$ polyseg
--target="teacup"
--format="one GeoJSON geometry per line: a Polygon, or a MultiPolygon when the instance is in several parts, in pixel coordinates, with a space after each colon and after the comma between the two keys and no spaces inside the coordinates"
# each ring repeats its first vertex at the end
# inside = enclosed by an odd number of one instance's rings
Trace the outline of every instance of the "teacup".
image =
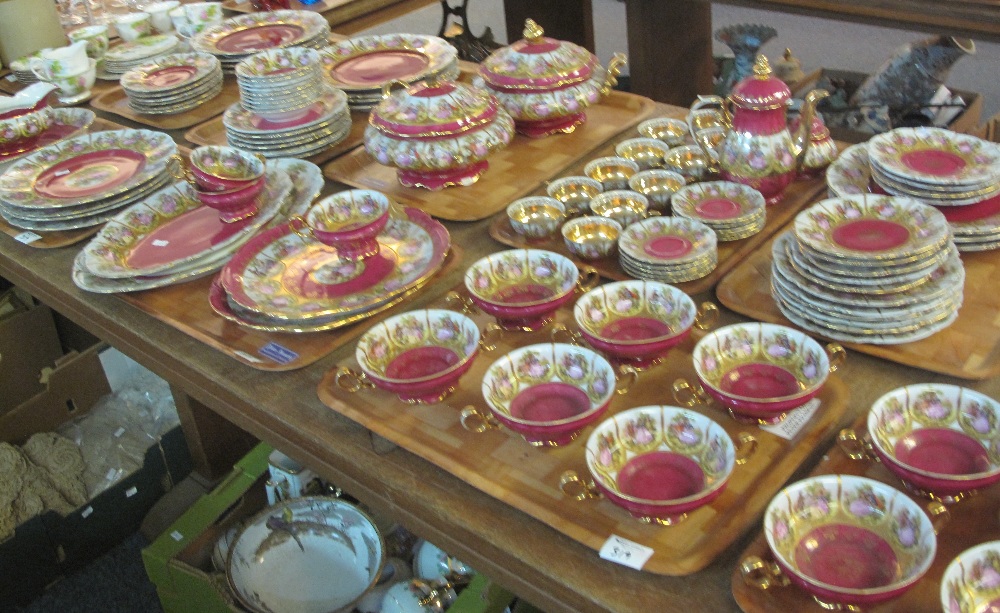
{"type": "Polygon", "coordinates": [[[64,47],[43,49],[37,55],[30,58],[28,64],[31,71],[41,80],[51,82],[56,79],[66,77],[75,76],[85,72],[89,66],[89,58],[87,54],[87,42],[81,40],[64,47]]]}
{"type": "Polygon", "coordinates": [[[983,543],[962,552],[949,563],[940,581],[940,601],[943,613],[988,612],[1000,609],[1000,583],[997,579],[1000,575],[1000,540],[983,543]]]}
{"type": "Polygon", "coordinates": [[[705,180],[715,174],[716,170],[712,162],[701,148],[696,145],[676,147],[668,151],[664,159],[664,167],[681,175],[689,182],[705,180]]]}
{"type": "Polygon", "coordinates": [[[783,420],[787,412],[803,405],[820,392],[830,372],[836,370],[847,357],[841,345],[831,344],[825,348],[802,332],[780,325],[760,323],[745,323],[727,326],[709,333],[696,344],[693,353],[693,363],[700,385],[700,389],[681,379],[674,383],[675,400],[689,407],[704,400],[703,392],[727,408],[732,416],[739,421],[749,423],[773,424],[783,420]]]}
{"type": "Polygon", "coordinates": [[[96,80],[96,60],[92,59],[88,59],[89,63],[88,67],[82,72],[78,74],[55,78],[49,80],[59,88],[58,101],[63,104],[74,104],[85,100],[90,97],[92,88],[96,80]]]}
{"type": "Polygon", "coordinates": [[[496,318],[499,325],[508,330],[537,330],[550,323],[555,309],[572,299],[577,289],[588,290],[595,286],[600,277],[590,268],[582,278],[577,267],[569,258],[553,252],[533,249],[520,249],[499,252],[478,260],[469,267],[464,278],[465,285],[475,306],[496,318]]]}
{"type": "Polygon", "coordinates": [[[197,2],[195,3],[188,3],[183,5],[184,12],[189,24],[196,26],[200,26],[199,30],[205,26],[217,22],[222,21],[223,17],[222,7],[222,3],[216,2],[197,2]]]}
{"type": "Polygon", "coordinates": [[[867,425],[868,441],[862,442],[852,430],[842,431],[839,438],[840,445],[853,459],[860,459],[873,455],[909,489],[918,494],[947,503],[956,502],[979,489],[995,484],[1000,478],[1000,404],[985,395],[970,389],[944,384],[915,384],[893,390],[876,400],[868,414],[867,425]]]}
{"type": "Polygon", "coordinates": [[[121,15],[115,17],[113,22],[120,37],[123,41],[130,42],[152,34],[152,27],[151,14],[144,12],[137,12],[121,15]]]}
{"type": "Polygon", "coordinates": [[[744,560],[741,569],[746,583],[765,590],[786,579],[810,594],[827,610],[861,610],[900,596],[918,582],[930,568],[935,556],[937,545],[934,525],[923,508],[905,494],[878,481],[849,475],[825,475],[806,479],[785,487],[769,504],[764,517],[764,533],[776,566],[754,556],[744,560]]]}
{"type": "Polygon", "coordinates": [[[693,327],[707,330],[717,320],[719,311],[714,304],[705,301],[699,308],[687,294],[673,286],[655,281],[630,280],[610,283],[592,289],[577,300],[574,309],[574,319],[584,340],[593,347],[607,354],[614,363],[630,365],[638,369],[646,368],[660,359],[673,347],[688,338],[693,327]]]}
{"type": "Polygon", "coordinates": [[[155,2],[144,7],[144,11],[150,13],[152,27],[160,34],[170,33],[174,29],[171,17],[170,12],[181,6],[179,0],[164,0],[166,1],[155,2]]]}
{"type": "Polygon", "coordinates": [[[569,176],[552,181],[546,188],[547,195],[560,201],[564,206],[568,216],[575,216],[586,213],[589,209],[590,200],[603,191],[601,183],[588,177],[578,176],[569,176]]]}
{"type": "Polygon", "coordinates": [[[481,346],[481,332],[471,319],[459,313],[441,309],[427,309],[400,314],[373,326],[358,341],[355,356],[362,373],[343,367],[336,374],[336,383],[343,389],[353,392],[372,385],[395,394],[405,403],[430,404],[440,402],[452,392],[461,376],[469,370],[481,346]]]}
{"type": "Polygon", "coordinates": [[[566,215],[565,207],[559,200],[549,197],[526,197],[514,201],[507,207],[506,211],[512,227],[516,233],[532,239],[538,239],[546,237],[556,232],[560,227],[566,215]]]}
{"type": "Polygon", "coordinates": [[[613,253],[622,230],[622,226],[617,222],[609,218],[597,216],[585,216],[572,219],[564,224],[561,231],[563,236],[565,245],[572,255],[587,260],[594,260],[607,257],[613,253]]]}
{"type": "Polygon", "coordinates": [[[90,58],[97,60],[99,62],[103,59],[109,47],[108,26],[103,24],[83,27],[70,31],[67,35],[71,42],[86,41],[86,55],[90,58]]]}
{"type": "Polygon", "coordinates": [[[643,195],[629,190],[611,190],[603,193],[592,199],[590,204],[591,212],[595,215],[611,219],[618,223],[623,229],[632,224],[646,218],[649,204],[649,200],[643,195]]]}
{"type": "Polygon", "coordinates": [[[676,147],[684,144],[688,129],[687,123],[683,120],[663,117],[643,121],[638,126],[638,132],[643,136],[659,140],[665,143],[670,147],[676,147]]]}
{"type": "Polygon", "coordinates": [[[585,451],[587,465],[594,485],[583,483],[575,471],[568,471],[561,476],[560,489],[580,501],[595,496],[596,491],[640,520],[661,525],[674,525],[684,520],[688,513],[708,504],[721,495],[736,465],[745,463],[757,448],[756,440],[750,434],[741,434],[739,449],[724,428],[709,418],[693,411],[667,406],[644,406],[620,412],[600,423],[588,438],[585,451]]]}
{"type": "Polygon", "coordinates": [[[613,156],[596,158],[585,165],[584,171],[587,176],[594,180],[600,182],[604,191],[617,190],[623,190],[628,188],[628,181],[630,177],[640,171],[638,164],[625,158],[613,156]]]}
{"type": "Polygon", "coordinates": [[[188,19],[186,10],[184,6],[180,6],[168,11],[168,15],[175,30],[179,32],[183,29],[187,28],[191,23],[188,19]]]}
{"type": "Polygon", "coordinates": [[[242,187],[219,191],[205,190],[196,185],[193,190],[202,204],[217,211],[221,220],[225,223],[234,223],[251,217],[257,213],[259,209],[257,199],[266,186],[263,176],[242,187]]]}
{"type": "Polygon", "coordinates": [[[391,201],[384,194],[371,190],[357,189],[337,193],[320,200],[311,207],[306,214],[304,220],[311,234],[324,244],[336,247],[340,256],[348,260],[357,261],[379,254],[380,248],[377,238],[387,224],[390,214],[391,201]]]}
{"type": "MultiPolygon", "coordinates": [[[[482,392],[494,419],[484,415],[473,407],[466,407],[461,414],[462,426],[471,431],[480,432],[503,425],[519,434],[532,446],[554,447],[564,445],[575,439],[583,428],[598,419],[606,410],[616,391],[616,378],[614,369],[604,357],[589,349],[568,344],[553,343],[526,346],[510,352],[493,363],[484,375],[482,392]]],[[[628,387],[628,383],[618,388],[618,393],[624,393],[628,387]]],[[[627,374],[634,381],[635,371],[627,374]]]]}
{"type": "Polygon", "coordinates": [[[248,186],[265,175],[266,163],[261,156],[232,147],[215,145],[198,147],[190,154],[190,169],[195,183],[204,191],[215,191],[232,190],[248,186]]]}
{"type": "Polygon", "coordinates": [[[629,189],[645,196],[649,201],[649,208],[660,213],[668,213],[671,209],[671,200],[673,195],[685,186],[686,182],[683,176],[673,171],[658,169],[642,171],[632,176],[629,181],[629,189]]]}
{"type": "Polygon", "coordinates": [[[413,575],[420,579],[433,582],[452,581],[458,578],[468,578],[475,575],[475,571],[468,565],[449,554],[429,541],[422,540],[414,547],[413,566],[413,575]]]}
{"type": "Polygon", "coordinates": [[[640,170],[647,170],[662,167],[664,158],[670,147],[660,140],[649,138],[633,138],[620,142],[615,148],[616,155],[634,162],[639,166],[640,170]]]}

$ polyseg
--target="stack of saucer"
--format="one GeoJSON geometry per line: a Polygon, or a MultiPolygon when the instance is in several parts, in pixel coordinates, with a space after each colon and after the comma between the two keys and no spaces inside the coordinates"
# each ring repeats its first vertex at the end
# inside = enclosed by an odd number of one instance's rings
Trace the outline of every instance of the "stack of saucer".
{"type": "Polygon", "coordinates": [[[696,220],[674,217],[654,217],[631,224],[623,230],[618,242],[621,266],[626,273],[638,279],[675,283],[699,279],[709,274],[718,264],[717,238],[714,230],[696,220]]]}
{"type": "Polygon", "coordinates": [[[136,39],[111,48],[106,53],[102,72],[97,73],[99,78],[112,80],[119,79],[124,73],[148,63],[155,58],[164,55],[181,52],[187,48],[186,44],[181,42],[175,35],[154,35],[136,39]]]}
{"type": "Polygon", "coordinates": [[[241,61],[236,70],[242,101],[233,105],[222,115],[229,145],[269,157],[308,157],[342,141],[351,130],[351,119],[346,94],[324,83],[318,62],[318,53],[312,49],[291,48],[266,51],[241,61]]]}
{"type": "Polygon", "coordinates": [[[121,80],[121,85],[128,98],[129,106],[137,112],[151,114],[167,114],[178,113],[192,109],[217,96],[221,92],[223,79],[220,62],[211,54],[196,53],[170,54],[157,58],[123,74],[121,80]]]}
{"type": "Polygon", "coordinates": [[[411,85],[429,79],[454,80],[459,76],[458,51],[443,38],[413,34],[391,34],[354,37],[321,50],[323,70],[328,82],[346,92],[350,107],[355,110],[369,110],[382,100],[382,86],[394,81],[402,81],[411,85]]]}
{"type": "Polygon", "coordinates": [[[208,27],[193,38],[191,43],[194,50],[214,55],[221,61],[224,72],[232,73],[241,61],[258,52],[277,48],[304,47],[319,49],[328,45],[328,38],[331,32],[329,24],[321,14],[312,11],[278,10],[236,16],[208,27]]]}
{"type": "Polygon", "coordinates": [[[763,229],[766,221],[766,206],[764,197],[760,192],[748,186],[734,182],[716,181],[692,184],[676,192],[671,199],[673,214],[678,217],[700,221],[714,230],[719,241],[734,241],[750,237],[763,229]]]}
{"type": "Polygon", "coordinates": [[[835,340],[881,344],[897,344],[925,338],[953,322],[962,303],[965,274],[944,216],[934,208],[912,199],[878,195],[862,195],[824,200],[797,215],[793,231],[780,236],[773,245],[772,294],[781,312],[796,325],[835,340]]]}
{"type": "Polygon", "coordinates": [[[29,64],[30,60],[34,57],[38,57],[41,52],[36,52],[17,59],[10,62],[9,68],[18,82],[25,85],[29,85],[39,81],[38,77],[31,70],[29,64]]]}

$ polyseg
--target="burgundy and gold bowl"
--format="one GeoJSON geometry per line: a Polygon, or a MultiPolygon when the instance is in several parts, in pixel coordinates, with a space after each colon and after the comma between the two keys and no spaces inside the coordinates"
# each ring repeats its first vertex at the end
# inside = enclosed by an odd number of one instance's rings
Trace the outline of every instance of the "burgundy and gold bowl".
{"type": "Polygon", "coordinates": [[[965,550],[950,562],[941,579],[940,595],[942,611],[946,613],[988,613],[1000,610],[1000,541],[990,541],[965,550]]]}
{"type": "Polygon", "coordinates": [[[464,279],[466,287],[474,304],[488,314],[496,317],[497,323],[506,329],[536,330],[548,325],[556,308],[571,300],[577,287],[585,290],[596,285],[598,278],[596,272],[588,271],[587,276],[583,278],[572,260],[556,253],[543,250],[529,249],[515,249],[492,254],[473,263],[467,271],[464,279]]]}
{"type": "MultiPolygon", "coordinates": [[[[937,547],[934,525],[922,507],[905,494],[879,481],[848,475],[826,475],[809,478],[786,487],[769,503],[764,520],[764,534],[779,571],[795,585],[809,593],[822,607],[833,610],[861,610],[900,596],[922,579],[933,562],[937,547]]],[[[763,588],[771,583],[774,574],[760,558],[749,558],[743,562],[741,570],[747,582],[763,588]]]]}
{"type": "Polygon", "coordinates": [[[867,428],[874,452],[882,463],[910,489],[916,493],[945,502],[954,502],[975,491],[995,484],[1000,478],[1000,405],[992,399],[976,391],[952,385],[927,383],[911,385],[893,390],[875,401],[868,416],[867,428]]]}
{"type": "Polygon", "coordinates": [[[206,191],[195,185],[193,190],[202,204],[217,211],[221,220],[227,223],[232,223],[255,215],[258,210],[257,199],[266,186],[264,176],[242,187],[220,191],[206,191]]]}
{"type": "Polygon", "coordinates": [[[334,194],[323,199],[314,204],[305,215],[305,221],[313,235],[322,243],[336,247],[341,257],[354,261],[374,256],[379,253],[380,247],[377,238],[388,223],[391,203],[388,197],[377,191],[362,189],[354,189],[334,194]]]}
{"type": "Polygon", "coordinates": [[[460,377],[470,369],[480,346],[480,331],[474,322],[464,315],[445,309],[429,309],[408,312],[395,316],[373,326],[359,339],[355,355],[363,375],[343,367],[337,372],[336,383],[344,389],[353,392],[372,385],[396,394],[402,402],[428,404],[440,402],[453,391],[460,377]]]}
{"type": "MultiPolygon", "coordinates": [[[[756,441],[750,435],[742,435],[739,450],[722,426],[705,416],[690,410],[667,406],[643,406],[618,413],[599,424],[589,438],[585,450],[587,466],[597,489],[602,495],[642,521],[664,525],[673,525],[685,519],[688,513],[708,504],[721,495],[736,465],[744,462],[756,448],[756,441]]],[[[561,477],[560,488],[570,494],[569,484],[577,480],[571,471],[561,477]]],[[[577,495],[577,499],[588,497],[577,495]]]]}
{"type": "Polygon", "coordinates": [[[202,146],[193,150],[190,156],[190,169],[196,184],[204,191],[228,191],[246,187],[264,177],[265,163],[262,157],[233,147],[223,146],[202,146]]]}
{"type": "Polygon", "coordinates": [[[532,446],[562,446],[574,440],[585,426],[597,420],[606,410],[616,391],[616,377],[614,369],[606,359],[592,350],[568,344],[551,343],[526,346],[510,352],[493,363],[484,375],[482,391],[495,422],[471,406],[462,411],[462,423],[467,429],[480,432],[500,424],[519,434],[532,446]]]}
{"type": "Polygon", "coordinates": [[[582,336],[590,345],[608,355],[613,362],[630,365],[637,368],[647,367],[666,354],[669,349],[689,337],[692,327],[707,328],[717,319],[718,310],[713,304],[706,302],[699,309],[687,294],[673,286],[661,282],[632,280],[605,284],[595,288],[579,298],[574,306],[574,318],[582,336]]]}

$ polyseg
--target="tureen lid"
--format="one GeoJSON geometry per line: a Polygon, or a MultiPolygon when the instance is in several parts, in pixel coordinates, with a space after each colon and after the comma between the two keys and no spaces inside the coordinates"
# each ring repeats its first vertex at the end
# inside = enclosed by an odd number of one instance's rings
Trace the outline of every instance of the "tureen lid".
{"type": "Polygon", "coordinates": [[[405,89],[395,91],[388,95],[372,110],[369,120],[370,124],[381,132],[402,138],[437,137],[462,133],[489,123],[496,117],[498,104],[495,98],[484,90],[453,81],[432,81],[418,83],[405,89]]]}
{"type": "Polygon", "coordinates": [[[737,106],[760,110],[781,108],[786,106],[790,103],[792,95],[790,90],[786,84],[774,76],[767,58],[762,54],[758,56],[753,74],[736,83],[729,96],[737,106]]]}
{"type": "Polygon", "coordinates": [[[597,59],[590,51],[576,44],[543,36],[544,30],[529,18],[523,31],[524,38],[506,47],[498,49],[482,62],[479,73],[490,86],[501,89],[548,91],[576,84],[590,79],[598,63],[597,59]]]}

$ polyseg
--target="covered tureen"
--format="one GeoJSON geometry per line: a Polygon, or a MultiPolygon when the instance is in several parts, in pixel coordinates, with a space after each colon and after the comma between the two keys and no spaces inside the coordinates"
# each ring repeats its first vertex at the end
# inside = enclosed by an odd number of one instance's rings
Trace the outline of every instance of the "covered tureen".
{"type": "Polygon", "coordinates": [[[493,92],[504,107],[515,120],[517,131],[531,137],[542,137],[558,132],[571,132],[586,120],[585,107],[595,103],[617,83],[616,77],[625,63],[625,55],[615,54],[607,69],[601,66],[596,56],[586,49],[570,42],[544,37],[542,28],[532,20],[527,19],[523,39],[496,51],[484,60],[479,69],[482,84],[493,92]]]}
{"type": "Polygon", "coordinates": [[[399,182],[409,187],[424,187],[432,190],[454,185],[471,185],[489,167],[486,159],[492,152],[507,146],[514,134],[513,120],[488,91],[458,82],[431,80],[390,92],[393,84],[406,85],[398,81],[387,85],[383,90],[383,100],[372,110],[364,136],[366,150],[381,164],[397,167],[399,182]]]}

